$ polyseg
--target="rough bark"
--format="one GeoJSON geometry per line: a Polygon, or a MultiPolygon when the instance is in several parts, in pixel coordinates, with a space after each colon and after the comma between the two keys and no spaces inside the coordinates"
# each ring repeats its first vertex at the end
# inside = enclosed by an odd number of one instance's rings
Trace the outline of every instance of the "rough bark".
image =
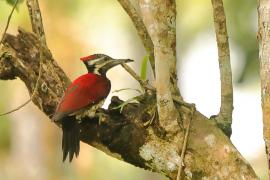
{"type": "Polygon", "coordinates": [[[263,120],[264,139],[265,143],[266,151],[268,162],[268,174],[270,178],[270,1],[266,0],[259,0],[258,13],[259,20],[258,23],[259,29],[258,33],[259,49],[260,70],[261,84],[261,96],[262,100],[263,120]]]}
{"type": "Polygon", "coordinates": [[[40,40],[43,45],[46,46],[47,46],[46,42],[45,33],[43,25],[41,12],[39,7],[39,3],[38,0],[27,0],[26,2],[28,9],[29,14],[31,21],[32,29],[33,31],[37,36],[40,40]]]}
{"type": "Polygon", "coordinates": [[[232,75],[230,59],[230,53],[228,37],[226,23],[226,18],[222,0],[212,0],[213,12],[214,25],[215,27],[217,44],[218,48],[218,57],[220,74],[221,90],[221,105],[219,113],[215,118],[219,127],[230,137],[232,132],[231,126],[232,122],[233,102],[233,94],[232,75]]]}
{"type": "MultiPolygon", "coordinates": [[[[139,96],[139,104],[129,104],[124,108],[121,114],[118,109],[112,109],[123,102],[116,97],[112,98],[110,106],[108,110],[100,110],[102,113],[102,122],[100,126],[97,119],[93,119],[85,118],[80,125],[81,129],[81,140],[99,149],[112,156],[145,169],[161,173],[171,179],[175,179],[180,161],[179,147],[183,134],[179,134],[177,142],[167,138],[159,124],[158,118],[154,115],[156,111],[156,102],[155,95],[139,96]],[[155,117],[152,125],[145,127],[143,124],[147,121],[155,117]]],[[[183,176],[186,179],[198,179],[207,178],[212,179],[216,178],[221,179],[255,179],[256,175],[248,163],[243,158],[220,129],[200,113],[196,111],[193,117],[190,132],[188,145],[184,161],[183,176]]],[[[5,39],[3,48],[0,51],[0,79],[5,80],[9,79],[20,78],[25,84],[31,95],[38,77],[39,67],[39,40],[35,35],[20,30],[18,36],[7,35],[5,39]]],[[[60,98],[63,94],[65,88],[70,81],[54,60],[48,49],[43,49],[45,61],[42,67],[42,76],[37,91],[37,95],[33,97],[33,102],[49,117],[52,115],[60,98]]],[[[190,109],[177,106],[177,110],[181,111],[184,121],[189,118],[190,109]]]]}

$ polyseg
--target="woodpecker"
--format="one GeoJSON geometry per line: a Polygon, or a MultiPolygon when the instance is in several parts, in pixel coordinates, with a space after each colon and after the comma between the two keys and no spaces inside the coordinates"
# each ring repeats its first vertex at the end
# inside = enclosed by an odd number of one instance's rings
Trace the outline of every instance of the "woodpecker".
{"type": "Polygon", "coordinates": [[[76,115],[80,114],[86,110],[91,112],[91,114],[95,114],[95,111],[100,107],[101,107],[104,101],[110,92],[111,86],[110,80],[106,76],[106,72],[113,67],[122,63],[133,62],[129,59],[114,59],[106,55],[102,54],[95,54],[80,58],[86,67],[88,71],[88,73],[81,76],[76,79],[68,86],[66,91],[63,97],[59,103],[52,120],[61,122],[63,134],[62,139],[63,161],[64,163],[69,153],[69,161],[71,162],[75,154],[76,158],[79,154],[80,148],[79,141],[80,143],[79,136],[80,131],[79,128],[79,120],[77,120],[76,115]]]}

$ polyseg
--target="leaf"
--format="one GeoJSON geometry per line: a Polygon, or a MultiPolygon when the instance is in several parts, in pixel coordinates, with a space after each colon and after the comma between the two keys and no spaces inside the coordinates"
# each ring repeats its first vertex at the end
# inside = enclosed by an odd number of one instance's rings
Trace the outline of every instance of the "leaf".
{"type": "Polygon", "coordinates": [[[149,57],[147,54],[143,59],[141,65],[141,69],[140,76],[142,80],[146,80],[147,69],[148,59],[149,61],[149,57]]]}

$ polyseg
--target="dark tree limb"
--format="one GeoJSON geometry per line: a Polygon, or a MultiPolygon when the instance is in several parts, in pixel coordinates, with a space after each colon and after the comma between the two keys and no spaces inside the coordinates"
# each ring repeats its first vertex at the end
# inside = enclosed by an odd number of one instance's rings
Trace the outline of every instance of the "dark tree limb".
{"type": "MultiPolygon", "coordinates": [[[[163,174],[171,179],[176,179],[178,168],[180,164],[179,143],[184,136],[183,132],[177,134],[177,140],[168,138],[164,135],[164,131],[159,124],[159,120],[155,118],[152,125],[145,127],[144,123],[152,119],[156,111],[156,102],[155,95],[148,95],[138,97],[140,104],[127,104],[121,113],[115,107],[123,102],[116,97],[112,98],[111,103],[108,110],[100,109],[101,117],[101,126],[96,119],[85,118],[80,125],[81,129],[81,140],[86,143],[97,148],[114,157],[142,168],[163,174]]],[[[182,176],[188,179],[192,178],[197,179],[207,178],[212,179],[216,178],[223,179],[255,179],[256,175],[251,167],[244,159],[231,143],[229,139],[214,124],[201,114],[196,111],[191,121],[189,139],[187,146],[182,176]]],[[[7,35],[4,42],[4,46],[0,51],[0,80],[19,78],[24,82],[30,94],[32,94],[35,87],[35,83],[38,77],[39,65],[39,49],[40,44],[38,38],[34,35],[19,29],[19,33],[17,36],[7,35]]],[[[37,95],[33,98],[33,102],[49,117],[53,114],[59,100],[62,96],[66,87],[70,81],[60,67],[56,63],[48,49],[43,49],[45,60],[42,66],[42,74],[40,82],[41,86],[37,89],[37,95]]],[[[176,106],[183,118],[184,123],[188,122],[189,118],[190,109],[176,106]]]]}
{"type": "Polygon", "coordinates": [[[217,116],[213,116],[216,121],[218,126],[230,137],[232,132],[231,126],[232,122],[233,102],[233,93],[232,74],[230,58],[230,53],[228,37],[226,23],[226,18],[222,0],[210,0],[212,1],[213,11],[213,16],[216,35],[217,44],[218,48],[218,56],[220,74],[221,90],[221,105],[219,113],[217,116]]]}

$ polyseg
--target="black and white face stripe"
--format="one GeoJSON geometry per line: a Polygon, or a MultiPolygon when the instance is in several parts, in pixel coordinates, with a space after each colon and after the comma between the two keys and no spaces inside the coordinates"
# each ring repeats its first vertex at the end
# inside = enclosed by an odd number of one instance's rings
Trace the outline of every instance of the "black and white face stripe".
{"type": "Polygon", "coordinates": [[[101,75],[105,73],[106,73],[107,69],[103,67],[107,67],[105,66],[111,62],[114,59],[108,56],[103,54],[95,54],[96,59],[92,59],[87,61],[84,61],[84,63],[86,66],[89,72],[90,72],[101,75]]]}
{"type": "Polygon", "coordinates": [[[102,54],[95,54],[88,57],[95,57],[88,60],[85,60],[84,63],[86,66],[88,70],[88,72],[93,73],[104,76],[106,76],[106,72],[111,68],[122,63],[129,62],[133,61],[129,59],[114,59],[106,55],[102,54]]]}
{"type": "Polygon", "coordinates": [[[106,59],[102,59],[98,61],[94,64],[94,69],[93,73],[101,75],[101,74],[106,73],[106,72],[108,69],[107,70],[106,65],[110,64],[112,60],[109,60],[105,58],[106,59]]]}
{"type": "Polygon", "coordinates": [[[104,57],[100,57],[96,59],[90,60],[86,62],[88,66],[92,66],[97,64],[101,64],[99,63],[104,62],[106,57],[102,56],[104,57]]]}

